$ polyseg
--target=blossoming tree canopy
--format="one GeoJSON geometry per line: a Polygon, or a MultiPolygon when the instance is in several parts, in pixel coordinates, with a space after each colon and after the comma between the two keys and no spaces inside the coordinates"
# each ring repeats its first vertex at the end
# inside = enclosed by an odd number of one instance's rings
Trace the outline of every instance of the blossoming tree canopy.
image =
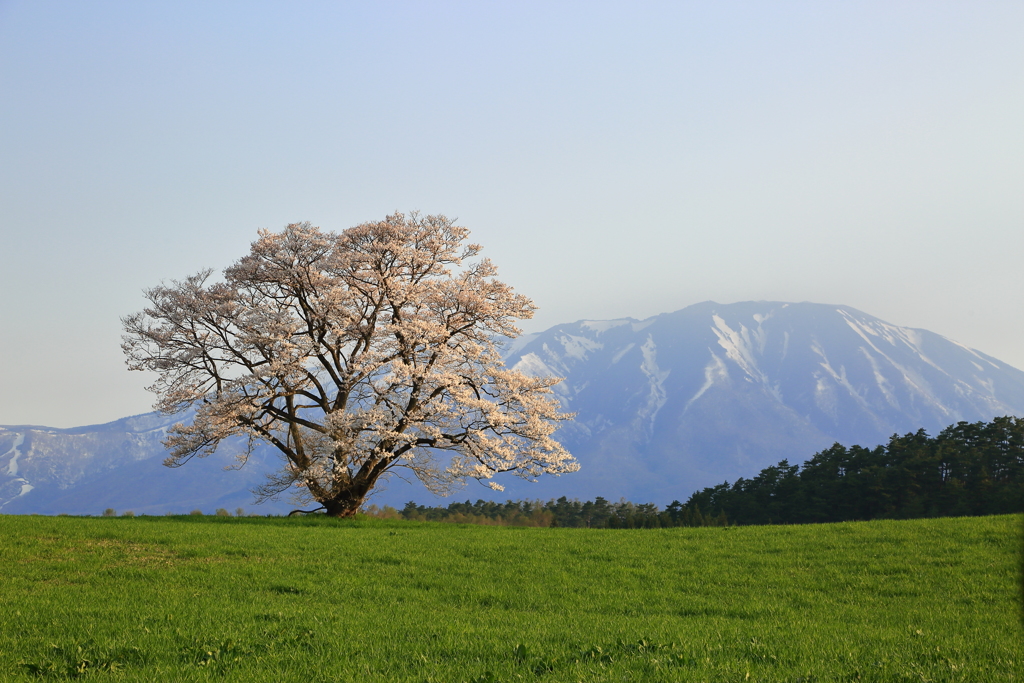
{"type": "Polygon", "coordinates": [[[486,259],[476,259],[481,246],[466,243],[469,231],[445,217],[396,214],[335,234],[304,223],[290,224],[282,232],[261,231],[250,252],[215,280],[209,270],[145,291],[151,306],[124,319],[123,347],[130,369],[155,371],[160,376],[150,388],[159,398],[155,408],[170,415],[194,408],[192,422],[176,424],[168,433],[169,467],[213,453],[224,439],[238,435],[249,438],[243,461],[259,441],[278,448],[285,463],[256,493],[263,499],[291,489],[335,516],[352,516],[378,481],[400,467],[410,471],[432,491],[443,494],[471,477],[502,490],[492,477],[506,471],[527,479],[576,471],[579,464],[551,435],[568,414],[562,413],[550,389],[560,378],[532,377],[504,366],[495,339],[519,336],[515,320],[532,318],[534,303],[495,278],[496,268],[486,259]]]}

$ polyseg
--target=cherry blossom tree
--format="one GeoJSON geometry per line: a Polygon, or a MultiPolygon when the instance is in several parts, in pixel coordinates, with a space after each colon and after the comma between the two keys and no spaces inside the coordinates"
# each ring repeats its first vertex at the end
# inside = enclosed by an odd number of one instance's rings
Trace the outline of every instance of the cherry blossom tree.
{"type": "Polygon", "coordinates": [[[250,252],[214,279],[210,270],[145,291],[151,306],[122,320],[126,332],[122,346],[130,369],[155,371],[159,377],[149,389],[159,396],[155,408],[168,415],[194,409],[192,420],[172,426],[165,441],[170,454],[165,463],[171,467],[212,454],[227,437],[247,437],[242,463],[260,441],[274,445],[285,463],[256,493],[262,500],[290,490],[319,504],[329,516],[352,516],[381,479],[405,469],[434,492],[444,495],[471,477],[502,490],[492,477],[506,471],[528,479],[577,471],[578,463],[551,435],[570,415],[562,412],[550,389],[560,378],[528,376],[504,366],[496,339],[519,336],[515,321],[532,317],[535,305],[495,278],[496,269],[488,259],[475,259],[482,247],[465,243],[470,231],[445,217],[396,214],[335,234],[304,223],[290,224],[282,232],[261,231],[250,252]]]}

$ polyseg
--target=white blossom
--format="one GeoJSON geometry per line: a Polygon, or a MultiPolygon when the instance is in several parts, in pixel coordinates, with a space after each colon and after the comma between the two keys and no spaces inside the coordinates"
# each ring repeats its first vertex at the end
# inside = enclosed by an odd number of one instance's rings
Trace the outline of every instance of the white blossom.
{"type": "Polygon", "coordinates": [[[280,449],[286,464],[260,492],[267,497],[295,487],[336,515],[351,515],[380,478],[404,467],[434,492],[446,493],[468,478],[481,480],[497,491],[503,488],[492,477],[506,471],[527,479],[576,471],[579,465],[551,435],[569,415],[561,412],[550,388],[561,378],[527,376],[504,366],[494,340],[521,334],[514,322],[533,317],[534,303],[495,278],[496,268],[486,259],[474,260],[481,247],[465,243],[469,231],[444,217],[395,214],[377,222],[365,223],[338,234],[325,233],[307,223],[291,224],[281,232],[261,231],[249,254],[225,271],[223,281],[212,281],[210,270],[146,291],[151,307],[125,318],[124,348],[130,369],[157,371],[157,408],[170,415],[194,406],[194,419],[171,428],[166,443],[171,467],[210,454],[230,435],[248,436],[250,448],[262,440],[280,449]]]}

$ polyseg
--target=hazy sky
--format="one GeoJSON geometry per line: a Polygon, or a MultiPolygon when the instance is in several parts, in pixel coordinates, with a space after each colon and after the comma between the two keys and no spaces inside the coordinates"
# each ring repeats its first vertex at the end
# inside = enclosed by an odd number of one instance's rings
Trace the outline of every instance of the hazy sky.
{"type": "Polygon", "coordinates": [[[119,317],[143,308],[142,289],[208,266],[221,269],[246,252],[258,229],[306,220],[332,231],[410,208],[458,217],[501,269],[501,277],[541,306],[527,332],[582,318],[645,317],[710,299],[724,303],[761,299],[847,304],[897,324],[931,329],[1024,369],[1024,2],[646,3],[544,2],[387,3],[61,2],[0,0],[0,387],[0,424],[84,425],[149,410],[148,377],[124,369],[119,317]]]}

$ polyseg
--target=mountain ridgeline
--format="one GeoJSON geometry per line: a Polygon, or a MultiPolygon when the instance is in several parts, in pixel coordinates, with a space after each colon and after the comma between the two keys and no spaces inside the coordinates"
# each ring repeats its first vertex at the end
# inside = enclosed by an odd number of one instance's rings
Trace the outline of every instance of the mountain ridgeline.
{"type": "MultiPolygon", "coordinates": [[[[496,479],[507,488],[500,499],[584,499],[670,501],[727,481],[747,478],[783,460],[794,464],[838,444],[886,444],[894,434],[938,433],[959,421],[974,423],[1008,415],[1024,416],[1024,372],[929,331],[898,327],[848,307],[807,303],[748,302],[725,305],[707,302],[643,320],[579,321],[516,339],[505,348],[506,363],[529,373],[565,377],[555,389],[564,409],[578,414],[555,435],[581,463],[580,472],[528,482],[505,474],[496,479]]],[[[241,471],[225,470],[245,444],[230,440],[213,456],[173,470],[163,467],[165,431],[180,418],[148,414],[95,426],[66,429],[26,426],[0,427],[0,513],[97,514],[106,508],[152,514],[243,507],[255,512],[287,512],[289,500],[255,506],[250,491],[281,463],[272,447],[259,446],[241,471]]],[[[393,477],[369,502],[401,508],[409,499],[433,505],[439,501],[418,486],[393,477]]],[[[496,493],[471,483],[469,496],[493,499],[496,493]]]]}

